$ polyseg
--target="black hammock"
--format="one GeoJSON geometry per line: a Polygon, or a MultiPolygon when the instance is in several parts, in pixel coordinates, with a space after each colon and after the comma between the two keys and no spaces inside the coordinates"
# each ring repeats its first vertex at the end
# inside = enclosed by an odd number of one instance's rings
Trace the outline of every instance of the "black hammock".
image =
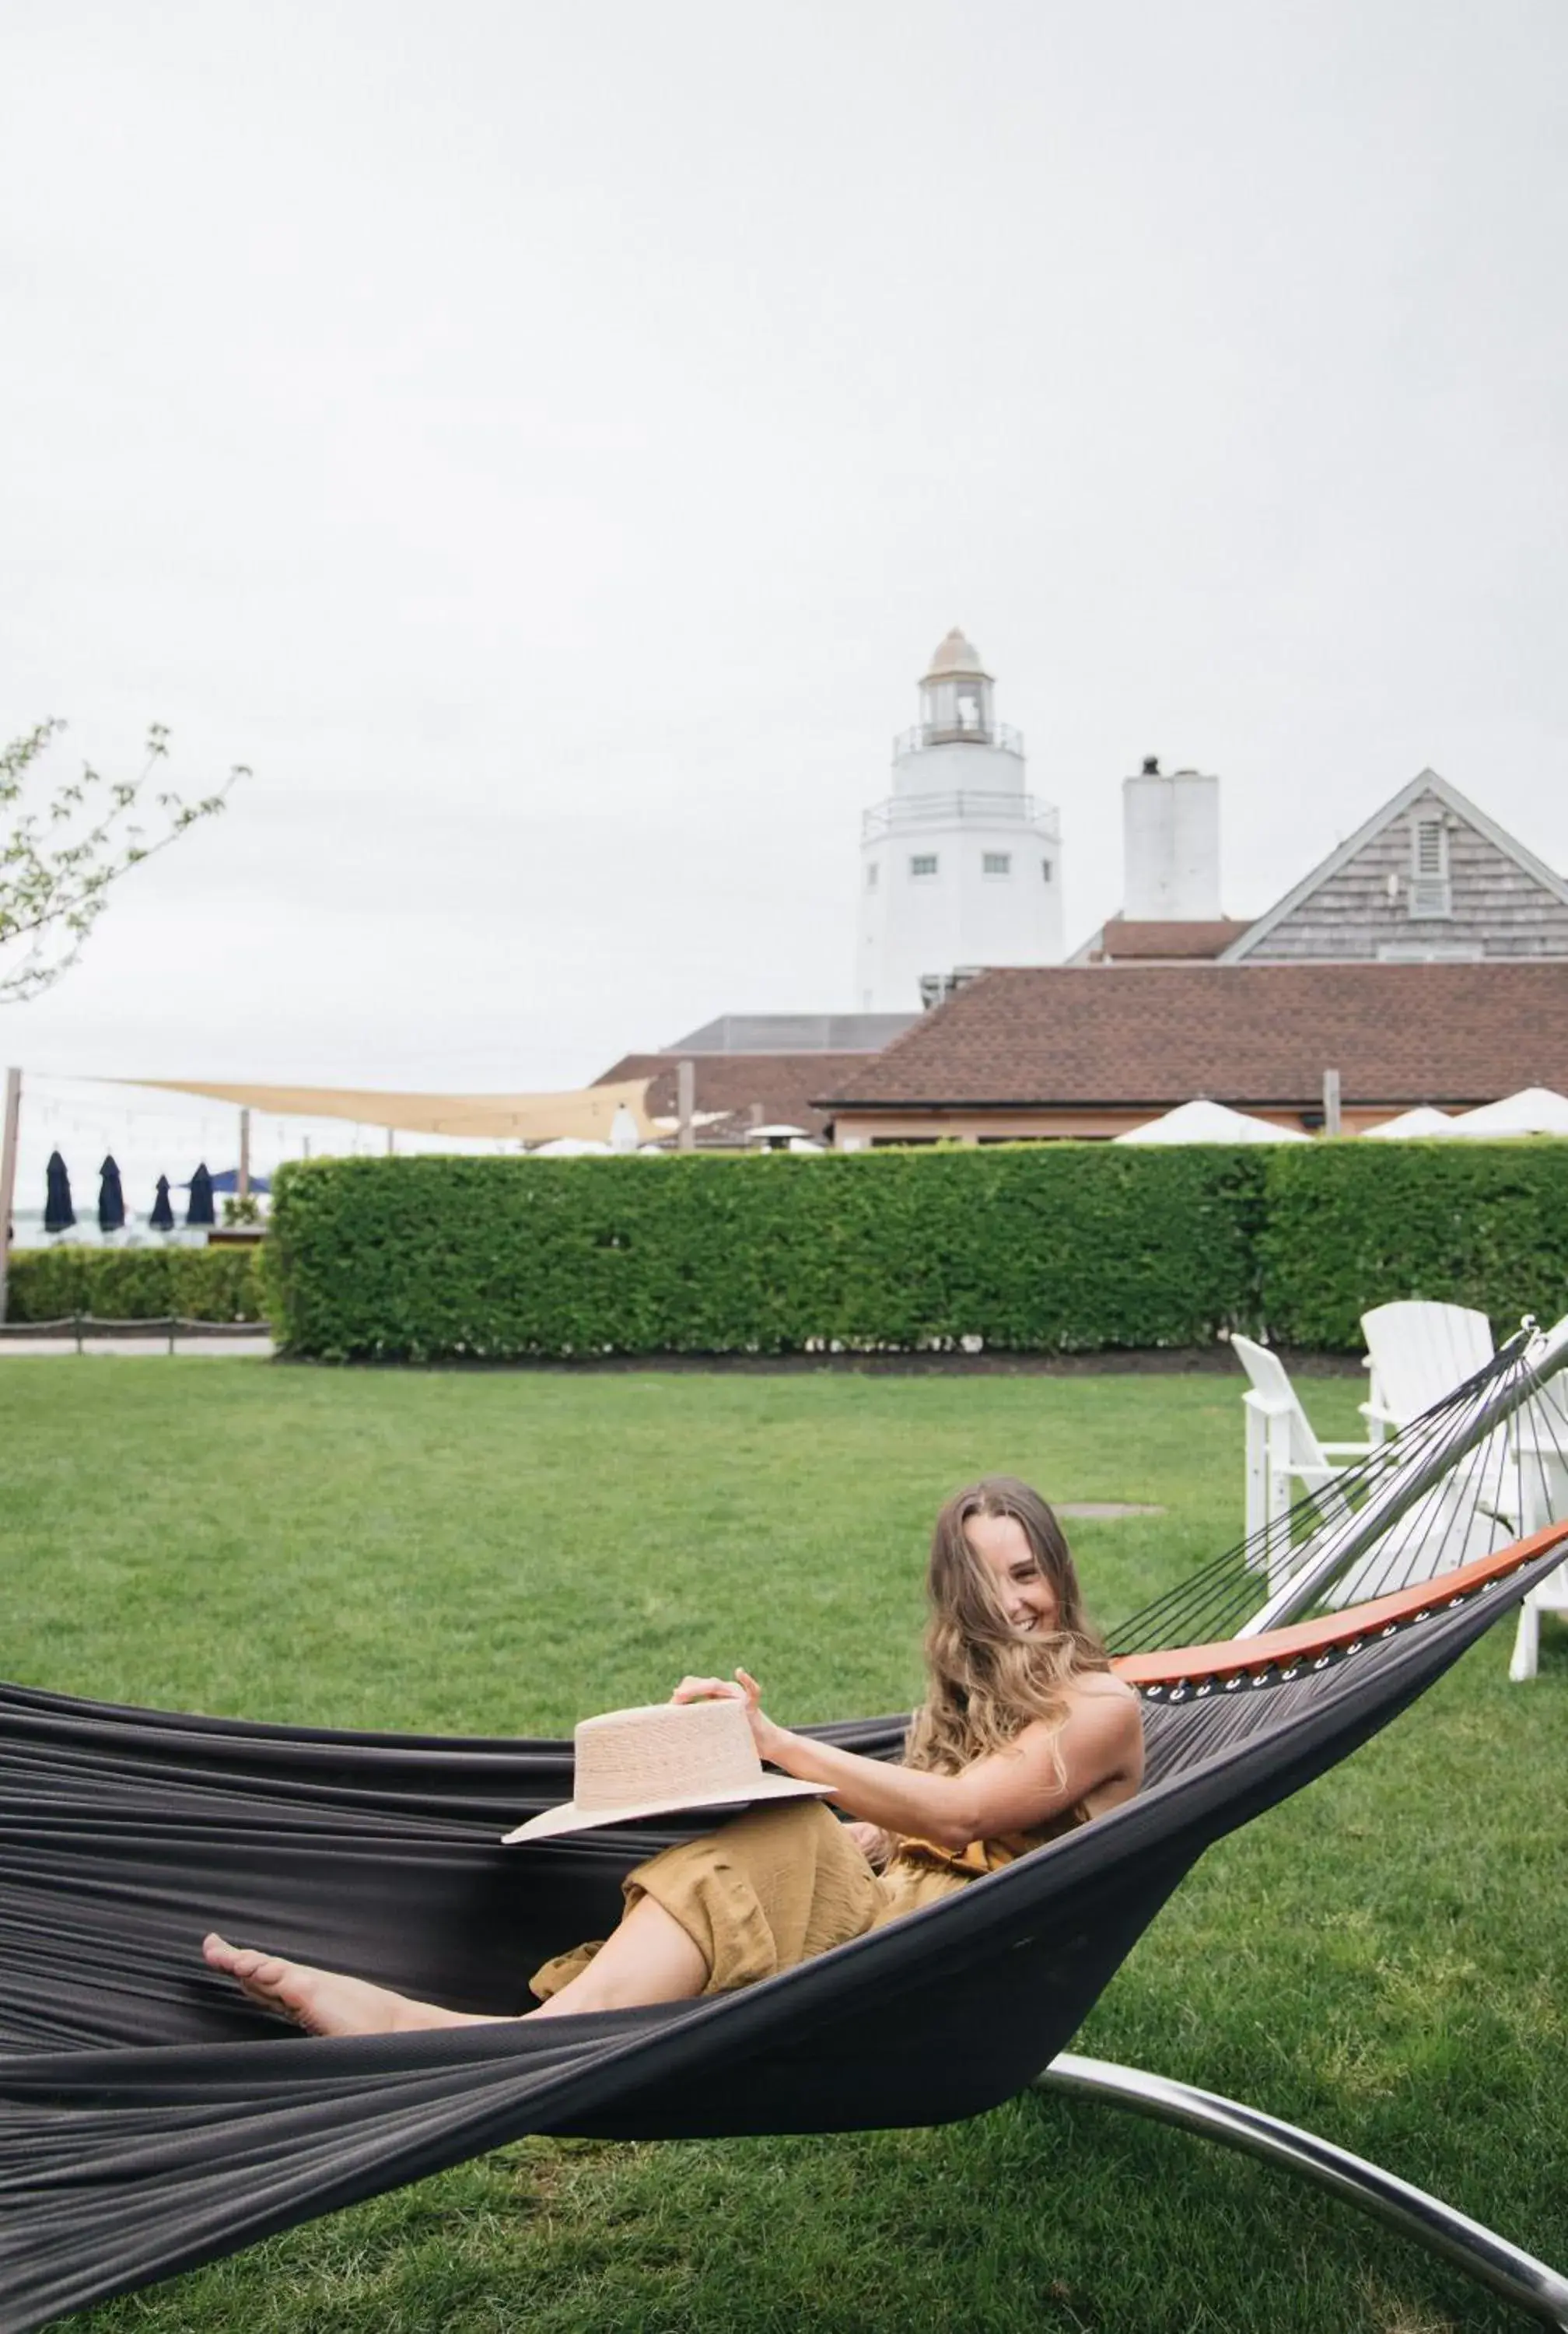
{"type": "MultiPolygon", "coordinates": [[[[613,1924],[622,1873],[658,1845],[703,1829],[701,1818],[502,1849],[501,1830],[571,1792],[570,1745],[299,1730],[121,1709],[18,1688],[0,1689],[0,2334],[16,2334],[528,2133],[647,2138],[829,2131],[948,2121],[989,2108],[1020,2090],[1063,2049],[1129,1950],[1207,1847],[1323,1773],[1410,1702],[1563,1558],[1568,1522],[1341,1614],[1185,1654],[1128,1660],[1146,1698],[1150,1774],[1140,1796],[1089,1826],[911,1916],[751,1988],[709,2000],[592,2016],[325,2041],[293,2036],[198,1961],[207,1926],[462,2008],[502,2014],[527,2008],[523,1978],[541,1959],[613,1924]]],[[[1475,1450],[1497,1380],[1494,1372],[1443,1407],[1442,1444],[1475,1450]]],[[[861,1753],[897,1756],[906,1722],[890,1717],[813,1730],[861,1753]]],[[[1297,1516],[1303,1567],[1323,1538],[1310,1502],[1297,1516]]],[[[1365,1515],[1400,1453],[1369,1463],[1365,1515]]],[[[1417,1488],[1440,1479],[1426,1421],[1417,1488]]],[[[1257,1558],[1240,1549],[1229,1567],[1243,1581],[1257,1558]]]]}

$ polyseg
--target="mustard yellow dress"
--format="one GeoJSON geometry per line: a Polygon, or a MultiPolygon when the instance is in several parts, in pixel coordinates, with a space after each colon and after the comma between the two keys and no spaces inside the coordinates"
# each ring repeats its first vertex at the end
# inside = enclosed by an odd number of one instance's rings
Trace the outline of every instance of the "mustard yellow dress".
{"type": "MultiPolygon", "coordinates": [[[[876,1870],[843,1826],[820,1799],[758,1806],[712,1833],[663,1850],[634,1869],[621,1885],[628,1911],[644,1895],[654,1897],[691,1936],[710,1969],[704,1993],[719,1993],[751,1984],[923,1907],[1086,1821],[1087,1808],[1075,1805],[1038,1830],[1012,1834],[951,1851],[915,1837],[902,1837],[884,1870],[876,1870]]],[[[546,2000],[582,1971],[600,1947],[594,1941],[547,1961],[530,1979],[531,1991],[546,2000]]]]}

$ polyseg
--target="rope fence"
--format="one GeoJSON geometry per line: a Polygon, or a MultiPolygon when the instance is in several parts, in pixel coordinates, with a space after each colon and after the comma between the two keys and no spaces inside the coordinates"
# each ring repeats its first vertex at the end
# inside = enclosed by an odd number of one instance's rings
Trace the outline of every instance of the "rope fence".
{"type": "Polygon", "coordinates": [[[80,1354],[87,1338],[112,1336],[166,1340],[172,1354],[177,1336],[224,1339],[271,1337],[270,1325],[264,1321],[214,1321],[175,1316],[112,1320],[78,1312],[50,1320],[0,1324],[0,1341],[39,1340],[72,1336],[80,1354]]]}

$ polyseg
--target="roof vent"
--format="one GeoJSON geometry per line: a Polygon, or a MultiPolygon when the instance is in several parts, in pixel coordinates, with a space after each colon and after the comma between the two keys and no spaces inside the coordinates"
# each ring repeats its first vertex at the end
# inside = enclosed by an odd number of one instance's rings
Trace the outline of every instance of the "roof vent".
{"type": "Polygon", "coordinates": [[[1145,776],[1159,776],[1159,762],[1157,754],[1143,757],[1141,774],[1145,776]]]}

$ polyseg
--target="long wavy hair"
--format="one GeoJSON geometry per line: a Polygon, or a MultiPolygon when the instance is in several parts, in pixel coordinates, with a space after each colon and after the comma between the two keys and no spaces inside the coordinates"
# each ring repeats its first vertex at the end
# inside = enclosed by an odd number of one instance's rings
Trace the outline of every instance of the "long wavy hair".
{"type": "Polygon", "coordinates": [[[1006,1748],[1027,1724],[1041,1720],[1059,1730],[1069,1713],[1072,1679],[1110,1668],[1103,1642],[1087,1619],[1073,1558],[1058,1520],[1040,1493],[1015,1478],[994,1475],[961,1490],[944,1504],[935,1524],[928,1575],[929,1615],[925,1638],[928,1695],[912,1721],[905,1749],[905,1765],[928,1771],[954,1774],[982,1755],[1006,1748]],[[1052,1632],[1021,1631],[1009,1623],[999,1587],[966,1536],[969,1520],[981,1516],[1011,1518],[1022,1527],[1041,1577],[1051,1585],[1058,1603],[1057,1625],[1052,1632]]]}

